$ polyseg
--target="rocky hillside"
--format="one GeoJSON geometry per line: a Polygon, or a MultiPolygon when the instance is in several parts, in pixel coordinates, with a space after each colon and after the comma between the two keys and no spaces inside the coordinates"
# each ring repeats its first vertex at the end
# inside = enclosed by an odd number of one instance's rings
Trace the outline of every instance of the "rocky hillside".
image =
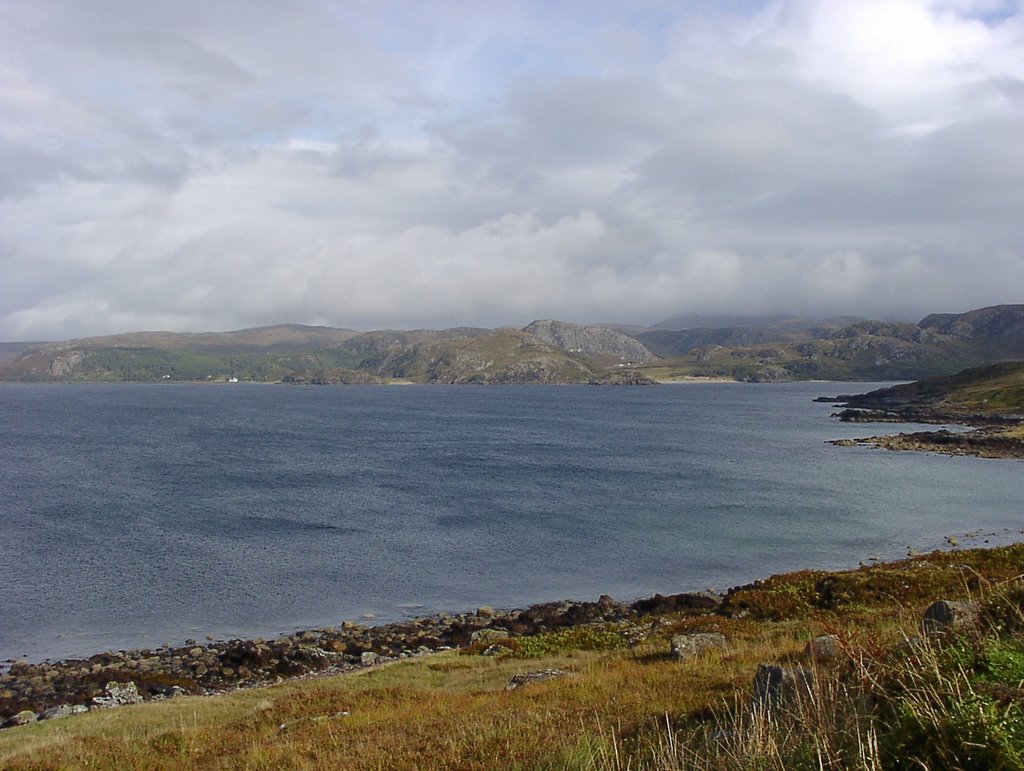
{"type": "Polygon", "coordinates": [[[695,351],[712,346],[728,348],[738,348],[806,339],[806,335],[797,335],[776,327],[760,327],[731,326],[714,328],[702,327],[680,330],[649,330],[635,334],[636,339],[657,356],[664,358],[683,357],[695,351]]]}
{"type": "Polygon", "coordinates": [[[605,326],[582,326],[554,320],[535,321],[523,328],[523,332],[530,334],[550,345],[568,352],[586,356],[607,358],[615,361],[636,364],[649,363],[656,358],[648,348],[639,341],[616,330],[605,326]]]}
{"type": "Polygon", "coordinates": [[[1024,361],[1012,361],[981,367],[968,369],[950,376],[935,377],[857,395],[840,397],[850,409],[878,410],[907,414],[925,415],[932,413],[944,417],[980,415],[1009,417],[1024,416],[1024,361]]]}
{"type": "Polygon", "coordinates": [[[1024,305],[1002,305],[984,308],[961,314],[933,314],[922,320],[919,325],[923,329],[964,340],[974,345],[987,347],[996,355],[1007,357],[1024,357],[1024,305]]]}
{"type": "Polygon", "coordinates": [[[450,339],[418,344],[400,350],[385,359],[374,368],[376,373],[386,377],[404,379],[427,383],[461,384],[466,383],[493,384],[546,384],[588,382],[604,369],[580,354],[565,351],[521,330],[507,329],[470,339],[450,339]]]}
{"type": "Polygon", "coordinates": [[[309,382],[376,382],[375,378],[430,383],[531,383],[632,382],[640,378],[603,376],[622,368],[640,367],[646,377],[660,380],[693,377],[715,377],[757,382],[811,379],[848,380],[908,380],[955,373],[961,369],[1024,356],[1024,305],[1005,305],[956,314],[931,315],[917,324],[863,321],[843,325],[837,320],[815,324],[801,319],[783,320],[773,326],[737,326],[675,330],[636,330],[599,325],[583,326],[552,320],[535,321],[521,329],[388,330],[359,333],[352,330],[289,324],[223,333],[188,334],[148,332],[29,345],[13,343],[0,350],[0,381],[179,381],[230,380],[309,382]]]}
{"type": "Polygon", "coordinates": [[[803,379],[852,380],[903,380],[950,374],[966,368],[1024,356],[1024,305],[1005,305],[965,313],[928,316],[918,324],[864,321],[837,328],[825,326],[791,333],[779,328],[725,330],[692,330],[643,333],[637,336],[656,352],[670,358],[677,351],[686,351],[673,357],[673,371],[689,375],[726,376],[749,381],[771,381],[803,379]]]}

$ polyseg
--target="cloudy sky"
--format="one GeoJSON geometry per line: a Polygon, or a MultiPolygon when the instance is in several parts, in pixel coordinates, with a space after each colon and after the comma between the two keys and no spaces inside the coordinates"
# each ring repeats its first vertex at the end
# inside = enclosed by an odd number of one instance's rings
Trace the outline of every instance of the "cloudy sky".
{"type": "Polygon", "coordinates": [[[845,314],[908,318],[1024,299],[1024,3],[1020,0],[320,0],[3,0],[0,4],[0,340],[50,339],[144,329],[223,330],[288,321],[359,328],[524,324],[535,318],[648,324],[679,312],[845,314]]]}

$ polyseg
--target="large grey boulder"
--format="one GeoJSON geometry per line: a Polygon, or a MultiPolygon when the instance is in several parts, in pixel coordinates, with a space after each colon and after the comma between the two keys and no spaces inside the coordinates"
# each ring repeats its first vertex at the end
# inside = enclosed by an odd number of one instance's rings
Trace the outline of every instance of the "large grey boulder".
{"type": "Polygon", "coordinates": [[[671,641],[673,659],[680,661],[689,660],[709,651],[715,650],[724,651],[728,649],[728,644],[724,635],[717,633],[696,633],[674,636],[671,641]]]}

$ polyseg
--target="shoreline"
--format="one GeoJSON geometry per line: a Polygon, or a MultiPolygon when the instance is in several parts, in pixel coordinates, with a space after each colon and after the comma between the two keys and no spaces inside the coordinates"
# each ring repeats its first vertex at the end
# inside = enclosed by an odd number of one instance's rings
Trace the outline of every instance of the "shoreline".
{"type": "Polygon", "coordinates": [[[954,456],[968,456],[989,459],[1024,460],[1024,443],[1021,439],[1010,437],[991,429],[976,429],[957,433],[946,430],[928,431],[871,436],[862,438],[829,440],[831,445],[849,447],[854,446],[879,448],[891,451],[905,451],[928,452],[954,456]]]}
{"type": "Polygon", "coordinates": [[[780,576],[809,571],[831,574],[851,573],[948,552],[1005,548],[1024,541],[1024,529],[998,531],[973,531],[957,536],[945,536],[942,545],[924,554],[908,546],[906,557],[889,559],[867,554],[854,568],[834,569],[805,568],[758,579],[731,588],[724,592],[687,592],[665,595],[658,593],[630,602],[619,602],[604,594],[597,601],[561,600],[531,605],[525,608],[497,609],[487,606],[456,614],[442,613],[375,626],[345,620],[340,626],[298,631],[275,638],[235,639],[200,643],[190,638],[183,645],[146,649],[110,650],[87,657],[32,663],[24,659],[0,664],[0,722],[24,710],[57,717],[107,705],[111,682],[129,685],[140,701],[158,701],[182,695],[210,696],[240,689],[268,687],[287,681],[356,672],[375,666],[449,650],[476,647],[483,650],[501,639],[524,637],[593,624],[632,626],[665,614],[706,615],[728,613],[730,596],[780,576]]]}
{"type": "Polygon", "coordinates": [[[954,426],[964,429],[952,432],[947,428],[933,430],[877,435],[852,439],[836,439],[827,442],[835,446],[850,447],[872,447],[895,451],[931,452],[951,456],[970,456],[988,459],[1024,459],[1024,416],[1015,414],[945,411],[934,406],[914,403],[895,406],[867,401],[872,395],[866,394],[860,396],[818,397],[817,402],[839,402],[840,411],[831,414],[842,423],[867,424],[908,424],[954,426]]]}

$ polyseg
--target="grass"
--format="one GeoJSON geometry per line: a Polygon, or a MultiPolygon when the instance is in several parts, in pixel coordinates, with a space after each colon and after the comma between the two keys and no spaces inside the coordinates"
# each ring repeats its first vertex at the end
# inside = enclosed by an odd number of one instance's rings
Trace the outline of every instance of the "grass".
{"type": "Polygon", "coordinates": [[[773,578],[730,594],[725,614],[648,616],[633,624],[585,627],[508,641],[513,652],[496,658],[471,648],[396,663],[350,675],[291,682],[207,698],[192,697],[87,714],[0,732],[0,766],[13,769],[128,768],[565,769],[1020,768],[1024,762],[1024,682],[1024,588],[1013,580],[1024,572],[1024,545],[942,554],[841,573],[804,572],[773,578]],[[838,664],[818,664],[814,688],[807,698],[769,708],[752,707],[752,677],[761,661],[812,666],[802,651],[808,639],[825,632],[838,635],[846,655],[838,664]],[[971,597],[983,603],[982,626],[952,638],[913,643],[924,606],[937,597],[971,597]],[[683,664],[669,656],[671,636],[692,631],[720,631],[731,646],[683,664]],[[515,673],[548,668],[563,669],[567,676],[506,692],[505,685],[515,673]]]}

